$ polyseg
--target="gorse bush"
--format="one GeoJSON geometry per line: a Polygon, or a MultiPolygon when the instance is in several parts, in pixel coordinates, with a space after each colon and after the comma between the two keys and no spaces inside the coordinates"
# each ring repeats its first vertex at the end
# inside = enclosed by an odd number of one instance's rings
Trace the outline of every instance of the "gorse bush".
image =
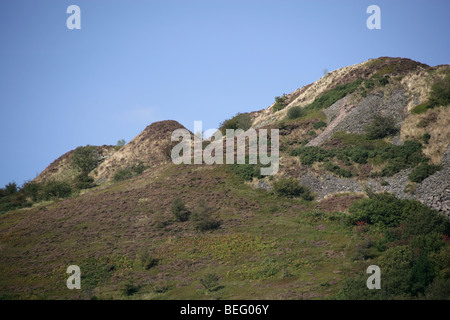
{"type": "Polygon", "coordinates": [[[291,120],[299,118],[305,115],[307,113],[299,106],[294,106],[287,111],[287,116],[286,114],[287,119],[291,120]]]}
{"type": "Polygon", "coordinates": [[[438,81],[432,85],[429,96],[427,101],[418,105],[410,111],[414,114],[420,114],[425,112],[429,109],[440,106],[448,106],[450,103],[450,73],[447,73],[443,80],[438,81]]]}
{"type": "Polygon", "coordinates": [[[199,205],[192,210],[191,219],[193,220],[195,228],[200,231],[204,232],[210,230],[214,230],[220,228],[221,222],[213,217],[214,208],[208,206],[203,199],[199,201],[199,205]]]}
{"type": "Polygon", "coordinates": [[[324,121],[319,121],[313,124],[313,128],[317,130],[318,129],[324,127],[328,126],[327,125],[324,121]]]}
{"type": "Polygon", "coordinates": [[[257,164],[238,164],[237,163],[229,165],[229,170],[238,176],[247,181],[251,181],[254,178],[261,178],[260,169],[261,171],[261,166],[257,164]]]}
{"type": "Polygon", "coordinates": [[[424,179],[438,171],[442,169],[442,167],[437,165],[434,165],[426,163],[421,163],[420,165],[413,169],[413,170],[408,177],[410,181],[418,183],[422,182],[424,179]]]}
{"type": "Polygon", "coordinates": [[[50,200],[60,198],[65,198],[70,196],[72,192],[72,188],[71,186],[68,182],[60,181],[49,181],[42,186],[41,194],[41,198],[44,200],[50,200]]]}
{"type": "Polygon", "coordinates": [[[233,117],[233,118],[226,120],[220,124],[220,129],[223,135],[227,134],[226,133],[226,129],[232,129],[234,130],[241,129],[245,131],[251,128],[252,123],[252,119],[249,113],[239,113],[238,114],[233,117]]]}
{"type": "MultiPolygon", "coordinates": [[[[375,194],[368,191],[369,199],[360,199],[349,208],[348,222],[359,225],[363,221],[367,222],[369,228],[375,224],[375,233],[382,233],[382,239],[374,246],[380,251],[374,255],[372,263],[380,266],[383,271],[381,290],[375,290],[374,296],[367,297],[367,291],[358,290],[351,292],[347,289],[348,283],[343,286],[341,293],[341,298],[368,299],[406,299],[410,298],[441,299],[448,299],[449,290],[443,288],[450,278],[450,269],[447,264],[450,259],[450,246],[447,240],[450,233],[450,221],[435,211],[415,200],[399,199],[390,194],[375,194]]],[[[365,232],[370,233],[370,228],[365,232]]]]}
{"type": "Polygon", "coordinates": [[[190,211],[187,209],[186,208],[184,203],[180,198],[176,198],[172,204],[171,210],[177,220],[183,222],[189,220],[190,215],[190,211]]]}
{"type": "Polygon", "coordinates": [[[113,177],[113,181],[116,182],[127,180],[142,173],[148,167],[144,165],[142,161],[141,161],[137,164],[133,165],[130,167],[119,170],[115,173],[113,177]]]}
{"type": "Polygon", "coordinates": [[[290,197],[300,197],[307,201],[313,200],[313,196],[308,188],[304,186],[300,185],[299,181],[293,178],[282,178],[275,180],[272,184],[274,193],[279,196],[290,197]]]}
{"type": "Polygon", "coordinates": [[[86,172],[83,172],[77,176],[76,177],[74,180],[75,188],[78,189],[87,189],[92,188],[98,186],[94,183],[94,179],[87,174],[86,172]]]}
{"type": "Polygon", "coordinates": [[[337,101],[343,98],[347,95],[353,93],[363,81],[362,79],[357,79],[351,83],[343,84],[337,86],[323,93],[318,97],[309,105],[304,109],[309,110],[317,110],[327,108],[333,104],[337,101]]]}
{"type": "Polygon", "coordinates": [[[212,273],[208,273],[210,274],[206,274],[204,277],[200,278],[200,283],[204,289],[208,291],[208,292],[215,291],[219,286],[219,278],[216,274],[212,273]]]}
{"type": "Polygon", "coordinates": [[[283,109],[287,106],[287,102],[288,96],[285,94],[281,95],[283,96],[279,96],[275,97],[275,103],[273,107],[274,112],[276,112],[283,109]]]}
{"type": "Polygon", "coordinates": [[[366,137],[370,140],[379,139],[392,135],[396,134],[399,130],[399,129],[395,121],[392,117],[376,116],[371,124],[365,128],[366,133],[366,137]]]}
{"type": "Polygon", "coordinates": [[[117,182],[122,181],[129,179],[133,177],[133,172],[130,168],[126,168],[124,169],[119,170],[114,174],[113,179],[113,181],[117,182]]]}
{"type": "Polygon", "coordinates": [[[140,268],[144,270],[148,270],[157,265],[158,261],[159,260],[153,257],[152,257],[148,251],[144,249],[141,249],[137,254],[137,263],[140,268]]]}
{"type": "Polygon", "coordinates": [[[96,147],[88,145],[84,147],[79,147],[75,149],[71,157],[71,160],[74,167],[82,172],[88,173],[97,167],[100,162],[101,158],[98,152],[96,147]]]}

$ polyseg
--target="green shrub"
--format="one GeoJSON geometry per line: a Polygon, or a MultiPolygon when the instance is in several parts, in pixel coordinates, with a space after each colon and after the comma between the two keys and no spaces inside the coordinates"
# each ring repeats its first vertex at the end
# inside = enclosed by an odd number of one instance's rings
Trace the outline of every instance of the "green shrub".
{"type": "Polygon", "coordinates": [[[113,181],[117,182],[122,181],[129,179],[133,177],[133,173],[131,169],[127,168],[126,169],[122,169],[116,172],[113,177],[113,181]]]}
{"type": "Polygon", "coordinates": [[[75,149],[71,157],[72,165],[76,168],[82,172],[88,173],[97,167],[101,159],[96,147],[88,145],[84,147],[79,147],[75,149]]]}
{"type": "Polygon", "coordinates": [[[195,228],[200,231],[203,232],[210,230],[214,230],[219,228],[222,222],[218,220],[213,217],[214,208],[208,206],[204,200],[201,200],[199,204],[192,212],[191,217],[194,223],[195,228]]]}
{"type": "Polygon", "coordinates": [[[450,73],[447,73],[445,77],[441,80],[432,85],[429,98],[429,103],[430,107],[445,106],[449,105],[450,103],[450,73]]]}
{"type": "Polygon", "coordinates": [[[180,198],[176,198],[172,204],[171,210],[172,212],[175,216],[177,220],[183,222],[189,220],[190,215],[190,211],[186,209],[185,205],[181,199],[180,198]]]}
{"type": "Polygon", "coordinates": [[[31,181],[24,184],[21,190],[23,191],[26,196],[30,198],[35,202],[39,200],[39,196],[42,188],[42,185],[31,181]]]}
{"type": "Polygon", "coordinates": [[[252,123],[252,119],[249,113],[239,113],[230,119],[225,120],[225,121],[220,124],[220,129],[223,135],[227,134],[226,133],[226,129],[232,129],[234,130],[241,129],[245,131],[251,128],[252,123]]]}
{"type": "Polygon", "coordinates": [[[442,169],[442,167],[437,165],[433,165],[426,163],[421,163],[419,166],[415,167],[408,177],[410,181],[418,183],[422,182],[424,179],[438,171],[442,169]]]}
{"type": "Polygon", "coordinates": [[[203,287],[203,288],[209,292],[216,291],[219,286],[219,278],[216,274],[212,273],[208,273],[210,274],[206,274],[203,278],[200,278],[200,283],[203,287]]]}
{"type": "Polygon", "coordinates": [[[119,140],[117,141],[117,145],[115,146],[115,150],[117,151],[121,149],[126,143],[124,139],[119,140]]]}
{"type": "Polygon", "coordinates": [[[295,106],[291,108],[287,111],[287,113],[286,117],[291,120],[299,118],[305,115],[307,113],[299,106],[295,106]]]}
{"type": "Polygon", "coordinates": [[[82,172],[82,173],[78,175],[75,179],[74,184],[75,182],[75,188],[78,189],[87,189],[92,188],[98,186],[94,183],[94,179],[87,174],[86,172],[82,172]]]}
{"type": "Polygon", "coordinates": [[[72,189],[69,183],[65,182],[55,181],[50,181],[43,185],[41,192],[41,196],[43,200],[49,200],[57,198],[65,198],[70,196],[72,192],[72,189]]]}
{"type": "Polygon", "coordinates": [[[326,108],[330,106],[337,101],[345,97],[345,96],[354,92],[362,82],[362,79],[357,79],[351,83],[343,84],[337,86],[323,93],[318,97],[309,105],[305,108],[308,110],[317,110],[326,108]]]}
{"type": "Polygon", "coordinates": [[[426,133],[422,136],[422,140],[423,140],[425,144],[428,144],[431,137],[431,135],[427,133],[426,133]]]}
{"type": "Polygon", "coordinates": [[[261,176],[260,171],[261,173],[261,166],[256,164],[238,164],[237,163],[229,165],[229,169],[235,174],[247,181],[251,181],[254,177],[259,179],[261,176]]]}
{"type": "Polygon", "coordinates": [[[317,130],[318,129],[324,127],[328,126],[327,125],[324,121],[321,121],[317,122],[313,124],[313,128],[317,130]]]}
{"type": "Polygon", "coordinates": [[[411,113],[414,114],[421,114],[425,112],[430,108],[431,108],[429,103],[427,102],[424,103],[416,105],[412,110],[411,108],[411,113]]]}
{"type": "Polygon", "coordinates": [[[279,96],[275,97],[275,103],[273,107],[274,112],[276,112],[283,109],[287,106],[287,100],[288,96],[285,94],[281,95],[283,96],[279,96]]]}
{"type": "Polygon", "coordinates": [[[301,197],[305,200],[311,201],[313,197],[310,191],[307,187],[300,185],[299,181],[293,178],[280,178],[272,183],[273,187],[274,193],[279,196],[290,197],[301,197]]]}
{"type": "Polygon", "coordinates": [[[399,130],[396,123],[394,119],[390,117],[380,116],[376,116],[371,124],[365,128],[366,134],[367,139],[371,140],[384,138],[384,137],[396,134],[399,130]]]}
{"type": "Polygon", "coordinates": [[[402,200],[398,199],[393,195],[388,193],[383,193],[381,194],[374,194],[372,198],[366,199],[361,199],[353,203],[349,208],[350,215],[348,217],[349,223],[355,223],[359,221],[363,221],[369,224],[375,224],[383,226],[388,226],[390,227],[398,225],[403,215],[404,204],[402,200]]]}
{"type": "Polygon", "coordinates": [[[327,150],[314,146],[310,146],[312,147],[300,147],[293,150],[290,154],[293,156],[299,156],[301,162],[305,165],[311,165],[315,163],[316,162],[321,162],[328,158],[333,156],[333,153],[332,153],[327,150]]]}
{"type": "Polygon", "coordinates": [[[328,161],[324,163],[324,168],[329,171],[341,177],[349,178],[352,177],[352,174],[350,170],[342,168],[339,166],[328,161]]]}
{"type": "Polygon", "coordinates": [[[128,282],[123,285],[122,286],[121,290],[123,295],[127,296],[131,296],[135,294],[139,291],[140,287],[130,282],[128,282]]]}
{"type": "Polygon", "coordinates": [[[131,166],[130,170],[135,174],[138,175],[142,174],[147,168],[142,161],[139,161],[138,164],[131,166]]]}
{"type": "Polygon", "coordinates": [[[137,254],[137,260],[139,267],[143,269],[144,270],[148,270],[157,265],[158,261],[158,259],[152,257],[147,250],[143,249],[141,249],[137,254]]]}
{"type": "Polygon", "coordinates": [[[5,184],[4,190],[4,194],[7,195],[12,195],[18,192],[18,187],[16,183],[15,182],[11,182],[6,185],[5,184]]]}

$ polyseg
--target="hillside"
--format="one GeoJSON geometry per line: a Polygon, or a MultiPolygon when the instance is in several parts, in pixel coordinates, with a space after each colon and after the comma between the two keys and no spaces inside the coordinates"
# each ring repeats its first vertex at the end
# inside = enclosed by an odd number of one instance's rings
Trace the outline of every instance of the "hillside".
{"type": "Polygon", "coordinates": [[[450,100],[450,65],[432,67],[408,59],[381,57],[330,72],[317,81],[280,97],[270,107],[248,114],[238,114],[220,128],[280,129],[280,169],[275,176],[259,176],[260,165],[175,165],[170,161],[171,133],[183,125],[171,120],[153,123],[120,150],[110,146],[96,147],[101,156],[94,168],[84,174],[92,179],[88,188],[73,188],[70,196],[39,197],[48,189],[47,183],[55,179],[74,186],[72,150],[56,160],[35,179],[35,189],[29,188],[7,194],[6,187],[0,198],[27,204],[0,214],[0,296],[5,299],[384,299],[450,298],[450,273],[448,267],[450,256],[450,148],[450,117],[448,105],[450,100]],[[367,265],[381,265],[386,285],[382,290],[368,292],[365,283],[367,265]],[[66,286],[68,265],[79,265],[82,273],[82,290],[69,290],[66,286]]]}

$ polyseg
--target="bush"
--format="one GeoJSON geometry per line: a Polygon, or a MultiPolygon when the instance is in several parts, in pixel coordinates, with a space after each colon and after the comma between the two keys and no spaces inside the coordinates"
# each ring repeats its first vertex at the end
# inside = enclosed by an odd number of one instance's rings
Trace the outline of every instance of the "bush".
{"type": "Polygon", "coordinates": [[[313,124],[313,128],[317,130],[318,129],[324,127],[328,126],[327,125],[324,121],[321,121],[317,122],[313,124]]]}
{"type": "Polygon", "coordinates": [[[350,215],[348,218],[350,223],[355,223],[359,221],[363,221],[369,224],[377,224],[383,226],[397,226],[399,223],[403,213],[404,203],[393,195],[388,193],[384,193],[380,194],[374,194],[372,198],[366,199],[361,199],[352,204],[349,208],[350,215]]]}
{"type": "Polygon", "coordinates": [[[423,140],[425,144],[428,144],[431,137],[431,135],[427,133],[426,133],[422,136],[422,140],[423,140]]]}
{"type": "Polygon", "coordinates": [[[354,92],[362,82],[362,79],[358,79],[351,83],[343,84],[337,86],[332,89],[327,91],[322,94],[317,98],[309,105],[304,109],[311,110],[317,110],[326,108],[330,106],[337,101],[343,98],[347,95],[354,92]]]}
{"type": "Polygon", "coordinates": [[[82,172],[88,173],[97,167],[101,159],[96,147],[88,145],[84,147],[79,147],[75,149],[71,157],[71,159],[73,166],[82,172]]]}
{"type": "Polygon", "coordinates": [[[138,164],[134,165],[130,168],[133,173],[137,175],[139,175],[143,173],[147,168],[142,161],[139,161],[138,164]]]}
{"type": "Polygon", "coordinates": [[[144,270],[148,270],[157,265],[158,261],[158,259],[152,257],[149,253],[149,252],[144,249],[141,249],[137,254],[137,260],[139,267],[140,267],[144,270]]]}
{"type": "Polygon", "coordinates": [[[40,193],[42,188],[41,184],[34,182],[31,181],[24,184],[21,190],[26,196],[30,198],[35,202],[39,200],[40,193]]]}
{"type": "Polygon", "coordinates": [[[365,128],[366,134],[367,139],[371,140],[380,139],[384,138],[384,137],[396,134],[399,130],[394,119],[390,117],[376,116],[371,124],[365,128]]]}
{"type": "Polygon", "coordinates": [[[238,164],[237,163],[229,165],[230,170],[237,175],[243,179],[247,181],[251,181],[254,177],[259,179],[261,176],[260,172],[261,168],[260,165],[254,164],[238,164]]]}
{"type": "Polygon", "coordinates": [[[300,185],[299,181],[293,178],[281,178],[273,182],[273,189],[275,193],[279,196],[290,197],[297,197],[299,196],[308,201],[313,200],[313,197],[310,191],[307,187],[300,185]]]}
{"type": "Polygon", "coordinates": [[[283,96],[279,96],[275,97],[275,103],[273,107],[274,112],[276,112],[283,109],[287,106],[287,100],[288,96],[285,94],[281,95],[283,96]]]}
{"type": "Polygon", "coordinates": [[[220,228],[221,222],[213,217],[212,214],[214,210],[213,208],[208,206],[204,200],[201,200],[198,206],[193,211],[191,217],[194,222],[194,225],[197,230],[204,232],[210,230],[214,230],[220,228]]]}
{"type": "Polygon", "coordinates": [[[124,139],[119,140],[117,141],[117,145],[115,146],[115,150],[117,151],[121,149],[126,143],[124,139]]]}
{"type": "Polygon", "coordinates": [[[171,210],[172,212],[175,216],[178,221],[183,222],[189,220],[190,215],[190,211],[186,209],[185,205],[181,199],[180,198],[176,198],[172,204],[171,210]]]}
{"type": "Polygon", "coordinates": [[[326,170],[327,170],[341,177],[349,178],[352,177],[352,173],[350,170],[342,168],[339,166],[328,161],[326,161],[324,166],[326,170]]]}
{"type": "Polygon", "coordinates": [[[219,287],[219,278],[216,274],[212,273],[210,273],[205,276],[206,277],[200,278],[200,283],[203,287],[203,288],[209,292],[214,291],[219,287]]]}
{"type": "Polygon", "coordinates": [[[287,119],[289,119],[291,120],[299,118],[305,115],[305,111],[300,107],[299,106],[295,106],[291,108],[287,111],[287,119]]]}
{"type": "Polygon", "coordinates": [[[226,120],[220,124],[220,129],[223,135],[227,134],[226,133],[226,129],[232,129],[234,130],[241,129],[245,131],[251,128],[252,123],[252,119],[249,113],[237,113],[233,118],[226,120]]]}
{"type": "Polygon", "coordinates": [[[122,169],[116,172],[113,177],[113,181],[117,182],[122,181],[129,179],[133,177],[133,173],[131,169],[127,168],[126,169],[122,169]]]}
{"type": "Polygon", "coordinates": [[[421,163],[420,165],[413,169],[413,170],[408,177],[410,181],[418,183],[422,182],[424,179],[438,171],[442,169],[442,167],[437,165],[431,165],[427,163],[421,163]]]}
{"type": "Polygon", "coordinates": [[[18,187],[16,183],[15,182],[11,182],[6,185],[5,184],[4,193],[6,195],[12,195],[18,192],[18,187]]]}
{"type": "Polygon", "coordinates": [[[94,183],[94,179],[87,174],[86,172],[82,172],[82,173],[78,175],[75,179],[75,188],[78,189],[87,189],[92,188],[98,186],[94,183]]]}
{"type": "Polygon", "coordinates": [[[72,192],[72,189],[69,183],[65,182],[53,181],[49,181],[42,187],[41,196],[43,200],[49,200],[57,198],[65,198],[70,196],[72,192]]]}

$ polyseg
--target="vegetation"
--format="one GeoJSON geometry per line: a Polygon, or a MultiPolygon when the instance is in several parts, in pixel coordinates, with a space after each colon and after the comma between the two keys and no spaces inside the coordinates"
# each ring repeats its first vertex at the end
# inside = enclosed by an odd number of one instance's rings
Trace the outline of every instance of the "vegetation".
{"type": "Polygon", "coordinates": [[[315,99],[312,103],[304,108],[307,110],[316,110],[323,109],[327,108],[333,104],[337,101],[354,92],[360,85],[363,81],[362,79],[358,79],[350,83],[342,84],[337,86],[332,89],[328,90],[315,99]]]}
{"type": "Polygon", "coordinates": [[[84,147],[79,147],[75,149],[71,157],[71,160],[74,167],[83,173],[88,173],[97,167],[100,162],[101,158],[98,152],[96,147],[88,145],[84,147]]]}
{"type": "Polygon", "coordinates": [[[366,134],[367,139],[372,140],[379,139],[396,134],[399,130],[399,129],[395,121],[392,117],[379,116],[375,117],[372,123],[365,128],[366,134]]]}
{"type": "Polygon", "coordinates": [[[204,277],[200,278],[200,283],[204,289],[208,291],[209,292],[216,291],[219,286],[219,277],[214,273],[209,273],[204,277]]]}
{"type": "Polygon", "coordinates": [[[307,201],[313,200],[313,196],[308,188],[304,186],[300,185],[299,181],[293,178],[281,178],[274,181],[272,185],[273,185],[273,189],[275,193],[279,196],[288,197],[300,197],[307,201]]]}
{"type": "Polygon", "coordinates": [[[116,145],[115,148],[116,151],[120,150],[124,145],[125,147],[126,141],[123,139],[119,140],[118,140],[116,145]]]}
{"type": "Polygon", "coordinates": [[[287,102],[288,96],[285,94],[281,95],[283,96],[279,96],[275,97],[275,103],[273,107],[273,111],[275,112],[279,111],[283,109],[287,106],[287,102]]]}
{"type": "Polygon", "coordinates": [[[190,212],[185,206],[185,205],[181,198],[177,198],[173,201],[172,205],[171,210],[177,220],[181,222],[188,221],[190,216],[190,212]]]}
{"type": "Polygon", "coordinates": [[[251,128],[252,123],[253,121],[250,114],[248,113],[239,113],[230,119],[226,120],[220,124],[220,129],[223,135],[227,134],[226,133],[226,129],[232,129],[234,130],[241,129],[245,131],[251,128]]]}
{"type": "Polygon", "coordinates": [[[213,216],[214,208],[208,206],[204,200],[202,199],[199,204],[192,212],[191,217],[194,223],[196,229],[202,232],[218,229],[221,225],[221,221],[214,218],[213,216]]]}
{"type": "Polygon", "coordinates": [[[299,106],[294,106],[288,110],[287,115],[286,114],[287,119],[291,120],[299,118],[305,115],[307,113],[299,106]]]}
{"type": "Polygon", "coordinates": [[[144,165],[142,161],[139,161],[138,163],[127,168],[121,169],[116,172],[113,177],[113,181],[116,182],[127,180],[135,176],[142,174],[144,170],[148,167],[144,165]]]}
{"type": "Polygon", "coordinates": [[[447,73],[443,79],[433,84],[431,88],[430,94],[427,101],[414,107],[411,111],[414,114],[420,114],[425,112],[429,109],[434,108],[440,106],[448,106],[450,103],[450,73],[447,73]]]}
{"type": "Polygon", "coordinates": [[[365,238],[373,236],[381,231],[382,236],[377,242],[375,254],[371,257],[377,259],[370,263],[379,265],[383,273],[381,290],[363,290],[365,282],[361,276],[346,280],[343,285],[339,298],[350,299],[409,299],[414,298],[437,299],[449,299],[448,288],[444,289],[449,282],[448,263],[443,263],[443,259],[448,259],[450,255],[450,246],[447,240],[450,230],[450,222],[435,211],[413,200],[400,200],[389,194],[377,194],[369,193],[369,199],[363,199],[356,202],[349,208],[350,214],[348,222],[359,225],[364,221],[370,227],[365,229],[365,238]]]}
{"type": "Polygon", "coordinates": [[[372,141],[365,137],[358,137],[353,134],[351,139],[347,139],[349,136],[343,136],[346,146],[342,148],[325,149],[320,147],[311,146],[309,147],[303,146],[293,149],[289,154],[293,156],[299,156],[300,161],[305,165],[310,166],[317,162],[324,164],[324,169],[343,177],[350,177],[353,175],[349,169],[343,169],[331,161],[339,161],[348,166],[355,164],[365,164],[371,161],[379,164],[383,163],[385,164],[381,172],[371,174],[374,176],[391,176],[403,170],[411,167],[416,168],[410,178],[415,182],[421,181],[429,175],[439,170],[439,167],[426,164],[430,161],[422,152],[422,144],[416,141],[406,140],[404,144],[399,146],[387,143],[377,140],[372,141]]]}
{"type": "Polygon", "coordinates": [[[429,163],[424,162],[419,165],[419,166],[415,167],[411,173],[408,177],[410,181],[418,183],[422,182],[424,179],[438,171],[443,168],[441,166],[428,164],[429,163]]]}
{"type": "Polygon", "coordinates": [[[325,127],[327,126],[326,122],[322,121],[317,121],[319,122],[315,122],[313,125],[313,128],[316,130],[320,128],[325,127]]]}

